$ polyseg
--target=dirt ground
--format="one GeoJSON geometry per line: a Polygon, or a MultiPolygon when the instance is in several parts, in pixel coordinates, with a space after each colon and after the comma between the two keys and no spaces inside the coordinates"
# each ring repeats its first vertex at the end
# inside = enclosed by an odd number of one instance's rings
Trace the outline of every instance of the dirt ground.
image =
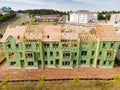
{"type": "Polygon", "coordinates": [[[86,80],[81,80],[77,83],[76,83],[72,81],[53,81],[41,83],[37,82],[12,82],[8,83],[7,88],[2,89],[1,87],[0,90],[120,90],[120,84],[118,84],[113,81],[104,81],[94,80],[96,81],[92,80],[93,81],[89,80],[84,81],[86,80]]]}
{"type": "Polygon", "coordinates": [[[6,77],[10,77],[10,80],[32,80],[36,79],[34,80],[38,79],[38,77],[42,76],[46,76],[46,79],[54,79],[69,78],[73,78],[77,77],[84,78],[101,78],[106,79],[115,77],[113,76],[115,75],[120,75],[120,67],[118,66],[117,66],[113,68],[100,68],[88,67],[74,68],[70,69],[56,68],[49,68],[39,69],[41,68],[37,69],[24,69],[26,68],[18,69],[8,69],[5,61],[1,66],[0,64],[0,80],[2,80],[6,78],[6,77]]]}

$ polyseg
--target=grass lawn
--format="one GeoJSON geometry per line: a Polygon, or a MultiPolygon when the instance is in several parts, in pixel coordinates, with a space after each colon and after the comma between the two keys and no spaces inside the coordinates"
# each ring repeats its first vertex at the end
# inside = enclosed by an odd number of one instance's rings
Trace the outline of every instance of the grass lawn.
{"type": "MultiPolygon", "coordinates": [[[[33,22],[29,23],[25,23],[25,25],[42,25],[40,24],[45,25],[51,24],[54,25],[55,23],[56,22],[33,22]]],[[[10,27],[14,27],[15,26],[21,22],[23,18],[23,16],[20,17],[20,18],[10,24],[10,27]]],[[[0,33],[3,33],[7,28],[7,26],[5,27],[1,29],[0,28],[0,33]]],[[[59,24],[61,23],[56,23],[58,24],[59,24]]]]}
{"type": "Polygon", "coordinates": [[[20,18],[10,24],[10,27],[13,27],[20,23],[23,19],[23,16],[20,17],[20,18]]]}
{"type": "Polygon", "coordinates": [[[113,81],[90,81],[91,80],[87,81],[81,80],[80,82],[76,83],[72,81],[54,81],[42,83],[42,84],[38,82],[19,82],[15,83],[17,82],[11,83],[12,82],[8,83],[8,85],[6,89],[4,89],[0,88],[0,90],[120,90],[120,84],[118,84],[113,81]]]}
{"type": "MultiPolygon", "coordinates": [[[[22,21],[23,17],[22,15],[21,17],[10,24],[10,27],[12,27],[16,25],[22,21]]],[[[6,32],[5,31],[7,28],[7,26],[5,27],[1,29],[0,28],[0,33],[6,32]]]]}
{"type": "Polygon", "coordinates": [[[55,24],[55,22],[34,22],[33,25],[34,23],[38,25],[43,24],[43,25],[50,24],[55,24]]]}
{"type": "Polygon", "coordinates": [[[5,27],[1,29],[0,28],[0,33],[6,32],[5,31],[7,28],[7,26],[5,27]]]}
{"type": "MultiPolygon", "coordinates": [[[[42,25],[40,24],[45,25],[52,24],[53,25],[57,23],[55,22],[38,22],[32,21],[29,23],[27,22],[23,25],[42,25]]],[[[57,24],[60,24],[58,21],[57,24]]]]}

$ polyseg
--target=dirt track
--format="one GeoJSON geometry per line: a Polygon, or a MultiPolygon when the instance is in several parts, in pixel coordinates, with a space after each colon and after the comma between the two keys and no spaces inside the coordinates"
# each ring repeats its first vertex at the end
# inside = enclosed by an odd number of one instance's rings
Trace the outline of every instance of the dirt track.
{"type": "Polygon", "coordinates": [[[39,79],[37,78],[43,75],[46,76],[47,79],[54,79],[69,78],[74,78],[79,76],[81,78],[102,78],[104,79],[113,78],[113,76],[117,74],[118,75],[120,75],[120,67],[118,67],[118,66],[112,69],[108,68],[109,69],[100,68],[96,68],[92,67],[84,68],[83,67],[79,68],[67,69],[56,68],[52,68],[36,69],[24,69],[26,68],[18,69],[8,69],[6,63],[5,61],[0,67],[0,80],[2,80],[6,78],[6,77],[10,77],[11,80],[32,80],[36,79],[34,80],[39,79]]]}

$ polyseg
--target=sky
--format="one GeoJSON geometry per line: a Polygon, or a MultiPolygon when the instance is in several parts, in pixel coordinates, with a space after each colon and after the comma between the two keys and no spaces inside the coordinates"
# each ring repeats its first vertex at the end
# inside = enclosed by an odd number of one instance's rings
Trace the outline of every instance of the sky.
{"type": "Polygon", "coordinates": [[[14,10],[19,10],[34,9],[51,9],[63,11],[76,10],[83,10],[98,11],[107,11],[118,10],[116,11],[120,10],[120,0],[0,0],[0,7],[4,6],[8,6],[12,8],[14,10]]]}

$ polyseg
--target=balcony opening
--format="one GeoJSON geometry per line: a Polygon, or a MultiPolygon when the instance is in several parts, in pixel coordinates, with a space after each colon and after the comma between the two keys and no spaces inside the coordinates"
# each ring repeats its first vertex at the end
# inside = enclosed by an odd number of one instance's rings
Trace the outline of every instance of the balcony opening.
{"type": "Polygon", "coordinates": [[[100,59],[97,60],[97,65],[100,65],[100,59]]]}
{"type": "Polygon", "coordinates": [[[47,56],[47,52],[44,52],[44,56],[47,56]]]}
{"type": "Polygon", "coordinates": [[[104,44],[103,42],[103,48],[107,47],[106,46],[105,42],[104,44]]]}
{"type": "Polygon", "coordinates": [[[64,65],[64,62],[62,62],[62,65],[64,65]]]}
{"type": "Polygon", "coordinates": [[[70,61],[65,61],[64,65],[70,65],[70,61]]]}
{"type": "Polygon", "coordinates": [[[84,56],[88,55],[87,54],[87,51],[82,51],[81,55],[84,56]]]}
{"type": "Polygon", "coordinates": [[[90,59],[90,64],[93,64],[93,59],[90,59]]]}
{"type": "Polygon", "coordinates": [[[76,53],[75,51],[74,56],[77,57],[77,52],[76,53]]]}
{"type": "Polygon", "coordinates": [[[111,48],[115,47],[114,46],[114,43],[111,43],[111,48]]]}
{"type": "Polygon", "coordinates": [[[109,65],[112,65],[112,61],[109,61],[109,65]]]}
{"type": "Polygon", "coordinates": [[[68,44],[64,44],[63,43],[62,48],[68,48],[68,44]]]}
{"type": "Polygon", "coordinates": [[[99,56],[102,56],[102,52],[99,52],[99,56]]]}
{"type": "Polygon", "coordinates": [[[45,65],[49,64],[48,63],[48,61],[45,61],[45,65]]]}
{"type": "Polygon", "coordinates": [[[23,53],[21,51],[20,53],[20,57],[23,57],[23,53]]]}
{"type": "Polygon", "coordinates": [[[70,58],[70,53],[68,52],[64,52],[63,54],[63,58],[70,58]]]}
{"type": "Polygon", "coordinates": [[[15,53],[11,52],[9,54],[9,59],[13,59],[14,58],[14,54],[15,53]]]}
{"type": "Polygon", "coordinates": [[[72,48],[77,48],[77,44],[72,44],[72,48]]]}
{"type": "Polygon", "coordinates": [[[38,60],[38,67],[41,67],[42,63],[42,61],[40,60],[38,60]]]}
{"type": "Polygon", "coordinates": [[[53,52],[50,52],[50,56],[53,56],[53,52]]]}
{"type": "Polygon", "coordinates": [[[88,46],[88,42],[82,42],[82,47],[85,48],[88,46]]]}
{"type": "Polygon", "coordinates": [[[20,60],[21,66],[22,68],[25,67],[25,63],[24,60],[20,60]]]}
{"type": "Polygon", "coordinates": [[[75,60],[73,60],[73,67],[75,67],[77,63],[77,61],[75,60]]]}
{"type": "Polygon", "coordinates": [[[103,65],[106,65],[106,61],[105,62],[104,60],[103,65]]]}
{"type": "Polygon", "coordinates": [[[53,44],[53,48],[58,48],[59,46],[59,44],[53,44]]]}
{"type": "Polygon", "coordinates": [[[112,50],[107,50],[107,57],[109,58],[113,58],[114,56],[114,51],[112,50]]]}
{"type": "Polygon", "coordinates": [[[40,57],[40,53],[37,53],[37,57],[40,57]]]}
{"type": "Polygon", "coordinates": [[[26,56],[26,58],[32,58],[33,56],[33,54],[31,53],[27,53],[26,56]]]}
{"type": "Polygon", "coordinates": [[[53,63],[53,61],[50,61],[51,66],[53,63]]]}
{"type": "Polygon", "coordinates": [[[11,62],[10,65],[12,66],[16,65],[16,62],[11,62]]]}
{"type": "Polygon", "coordinates": [[[81,64],[86,64],[86,60],[81,60],[81,64]]]}
{"type": "Polygon", "coordinates": [[[17,43],[16,45],[16,49],[19,49],[19,45],[17,43]]]}
{"type": "Polygon", "coordinates": [[[44,44],[44,48],[49,48],[49,44],[44,44]]]}
{"type": "Polygon", "coordinates": [[[56,59],[55,62],[57,68],[59,65],[59,59],[56,59]]]}
{"type": "Polygon", "coordinates": [[[26,45],[26,49],[31,49],[31,44],[26,44],[25,47],[26,45]]]}
{"type": "Polygon", "coordinates": [[[92,56],[94,56],[95,52],[96,51],[92,51],[92,56]]]}
{"type": "Polygon", "coordinates": [[[58,57],[59,56],[59,52],[56,52],[56,56],[58,57]]]}
{"type": "Polygon", "coordinates": [[[39,49],[40,47],[40,45],[38,44],[36,44],[36,48],[39,49]]]}
{"type": "Polygon", "coordinates": [[[29,67],[30,66],[33,66],[35,64],[32,62],[28,62],[29,67]]]}
{"type": "Polygon", "coordinates": [[[8,49],[11,49],[11,45],[9,44],[7,45],[8,49]]]}

